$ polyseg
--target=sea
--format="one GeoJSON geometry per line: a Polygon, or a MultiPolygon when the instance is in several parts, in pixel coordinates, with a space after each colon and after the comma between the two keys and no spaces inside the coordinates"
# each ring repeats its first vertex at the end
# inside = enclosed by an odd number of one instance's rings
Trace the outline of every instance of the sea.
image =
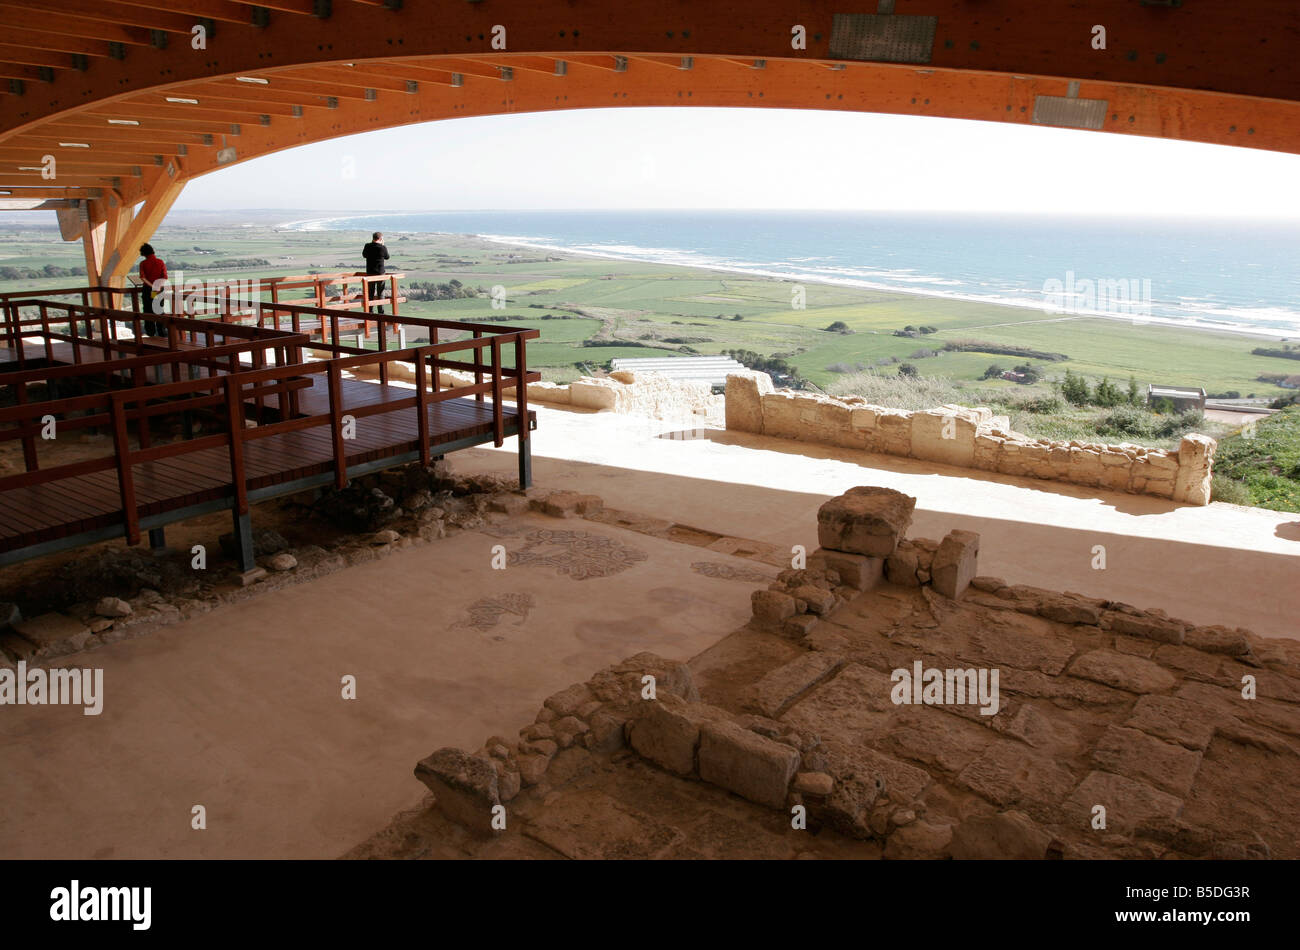
{"type": "Polygon", "coordinates": [[[285,227],[296,229],[468,234],[505,244],[619,260],[695,266],[737,273],[1039,309],[1061,302],[1064,287],[1068,312],[1117,316],[1117,280],[1141,297],[1146,322],[1244,332],[1275,338],[1300,337],[1300,221],[1169,218],[1127,218],[1016,214],[789,211],[527,211],[373,213],[288,222],[285,227]],[[1102,285],[1109,281],[1110,297],[1080,291],[1102,285]]]}

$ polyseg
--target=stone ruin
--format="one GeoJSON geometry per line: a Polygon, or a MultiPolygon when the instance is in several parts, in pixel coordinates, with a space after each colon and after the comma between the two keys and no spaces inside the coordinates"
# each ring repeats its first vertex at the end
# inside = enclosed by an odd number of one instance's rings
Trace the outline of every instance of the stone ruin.
{"type": "Polygon", "coordinates": [[[1152,495],[1199,506],[1210,503],[1212,464],[1217,441],[1202,435],[1186,435],[1177,450],[1152,449],[1128,443],[1114,444],[1036,439],[1011,430],[1007,416],[994,416],[991,409],[948,405],[920,412],[876,406],[857,396],[832,397],[805,392],[775,391],[767,374],[750,372],[728,376],[725,411],[727,429],[930,461],[1009,475],[1052,480],[1123,492],[1152,495]]]}
{"type": "MultiPolygon", "coordinates": [[[[687,664],[643,652],[552,695],[518,736],[492,736],[474,753],[445,747],[419,762],[415,775],[433,792],[437,809],[483,841],[504,839],[492,815],[510,812],[513,830],[540,841],[548,809],[569,815],[586,807],[564,795],[634,795],[624,775],[632,763],[673,784],[672,807],[645,827],[700,829],[710,823],[689,815],[694,803],[728,792],[750,814],[730,856],[834,856],[905,858],[1232,858],[1300,856],[1300,845],[1288,831],[1300,822],[1300,644],[1219,626],[1203,626],[1113,601],[1016,585],[978,574],[979,535],[955,529],[940,541],[906,538],[915,500],[889,489],[861,486],[823,504],[818,516],[819,550],[752,597],[753,619],[687,664]],[[897,673],[914,667],[989,667],[1000,672],[1000,701],[992,716],[969,704],[909,704],[894,696],[897,673]]],[[[638,856],[717,856],[706,844],[672,828],[673,848],[646,847],[638,856]]],[[[574,856],[615,856],[592,845],[574,845],[574,856]]],[[[630,815],[647,804],[618,802],[618,815],[630,815]]]]}

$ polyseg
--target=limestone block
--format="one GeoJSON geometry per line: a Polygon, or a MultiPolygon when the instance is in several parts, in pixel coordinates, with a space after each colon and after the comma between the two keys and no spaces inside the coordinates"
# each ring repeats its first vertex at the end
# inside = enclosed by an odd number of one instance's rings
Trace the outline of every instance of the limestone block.
{"type": "Polygon", "coordinates": [[[953,830],[950,850],[953,858],[959,860],[979,859],[1024,860],[1043,860],[1053,836],[1022,812],[1008,811],[993,815],[978,815],[968,818],[953,830]]]}
{"type": "Polygon", "coordinates": [[[1137,615],[1108,611],[1105,615],[1107,625],[1111,630],[1131,636],[1154,640],[1180,646],[1184,640],[1184,625],[1151,615],[1137,615]]]}
{"type": "Polygon", "coordinates": [[[790,590],[789,595],[797,602],[802,601],[806,606],[806,611],[818,616],[823,616],[829,613],[834,609],[836,598],[831,591],[811,585],[803,585],[790,590]]]}
{"type": "Polygon", "coordinates": [[[777,623],[794,616],[796,609],[794,598],[787,594],[780,591],[758,590],[751,593],[751,603],[754,619],[766,623],[777,623]]]}
{"type": "Polygon", "coordinates": [[[83,650],[92,633],[86,625],[71,617],[58,613],[47,613],[28,620],[21,620],[13,625],[13,630],[35,647],[35,657],[49,657],[65,655],[83,650]]]}
{"type": "Polygon", "coordinates": [[[116,618],[128,616],[134,611],[131,605],[120,598],[108,596],[100,599],[95,606],[95,612],[99,617],[116,618]]]}
{"type": "Polygon", "coordinates": [[[729,721],[714,720],[703,724],[700,730],[699,767],[700,778],[756,803],[776,808],[784,806],[791,781],[800,763],[800,752],[791,746],[776,742],[729,721]]]}
{"type": "Polygon", "coordinates": [[[1005,440],[1002,446],[998,464],[998,471],[1005,474],[1024,476],[1028,474],[1024,454],[1029,443],[1023,440],[1010,438],[1005,440]]]}
{"type": "Polygon", "coordinates": [[[856,430],[875,430],[877,426],[877,411],[874,407],[853,405],[850,415],[850,424],[856,430]]]}
{"type": "Polygon", "coordinates": [[[777,718],[808,692],[834,675],[843,665],[842,659],[829,653],[814,651],[803,654],[792,661],[768,672],[753,687],[753,706],[762,714],[771,718],[777,718]]]}
{"type": "Polygon", "coordinates": [[[1172,688],[1177,682],[1174,676],[1158,664],[1140,657],[1103,650],[1095,650],[1084,654],[1074,661],[1067,673],[1071,675],[1135,693],[1159,692],[1172,688]]]}
{"type": "Polygon", "coordinates": [[[905,456],[912,455],[912,413],[902,410],[884,409],[877,416],[877,432],[871,447],[876,451],[886,454],[905,456]]]}
{"type": "Polygon", "coordinates": [[[500,804],[497,773],[489,759],[472,756],[461,750],[449,747],[441,749],[419,762],[415,769],[415,776],[433,792],[439,808],[450,818],[469,830],[481,834],[491,834],[492,808],[500,804]]]}
{"type": "Polygon", "coordinates": [[[763,397],[775,391],[769,374],[751,371],[750,372],[728,374],[725,395],[725,419],[726,429],[757,433],[764,433],[763,397]]]}
{"type": "Polygon", "coordinates": [[[527,394],[529,402],[538,402],[554,404],[571,404],[569,386],[546,381],[527,384],[527,394]]]}
{"type": "Polygon", "coordinates": [[[916,821],[896,829],[890,834],[882,856],[887,860],[915,860],[944,858],[950,855],[950,847],[953,834],[952,826],[948,824],[932,823],[925,821],[916,821]]]}
{"type": "Polygon", "coordinates": [[[809,565],[814,568],[837,573],[841,583],[860,591],[871,590],[883,578],[884,558],[844,552],[819,547],[809,559],[809,565]]]}
{"type": "Polygon", "coordinates": [[[571,404],[577,407],[605,411],[614,411],[617,403],[617,395],[614,389],[615,383],[605,380],[584,377],[571,383],[569,387],[571,404]]]}
{"type": "Polygon", "coordinates": [[[1199,505],[1209,504],[1213,457],[1218,443],[1207,436],[1192,434],[1183,437],[1178,452],[1178,468],[1174,485],[1173,500],[1199,505]]]}
{"type": "Polygon", "coordinates": [[[1096,487],[1100,482],[1102,471],[1102,465],[1099,453],[1090,449],[1072,444],[1070,451],[1069,480],[1075,483],[1096,487]]]}
{"type": "Polygon", "coordinates": [[[684,777],[692,776],[696,773],[695,757],[701,738],[701,729],[704,724],[726,714],[713,707],[698,703],[689,703],[671,694],[664,694],[659,699],[642,701],[634,710],[627,728],[628,744],[642,757],[669,771],[684,777]]]}
{"type": "Polygon", "coordinates": [[[987,432],[977,432],[974,440],[972,466],[978,469],[988,471],[998,471],[1001,450],[1004,439],[987,432]]]}
{"type": "Polygon", "coordinates": [[[953,407],[945,407],[940,409],[913,413],[911,419],[911,453],[914,457],[961,467],[973,466],[975,448],[975,436],[979,420],[977,412],[953,407]]]}
{"type": "Polygon", "coordinates": [[[953,530],[944,538],[934,556],[931,567],[932,585],[936,591],[952,599],[957,599],[963,594],[977,573],[977,561],[980,539],[977,533],[961,530],[953,530]]]}
{"type": "Polygon", "coordinates": [[[891,584],[900,586],[917,587],[921,583],[918,576],[919,568],[919,552],[914,546],[904,542],[886,559],[884,571],[886,577],[891,584]]]}
{"type": "Polygon", "coordinates": [[[1148,820],[1160,818],[1174,818],[1182,813],[1183,802],[1145,783],[1103,771],[1093,771],[1088,774],[1065,803],[1065,811],[1074,827],[1090,831],[1094,807],[1099,804],[1106,808],[1107,830],[1122,833],[1130,833],[1148,820]]]}
{"type": "Polygon", "coordinates": [[[858,486],[822,505],[818,513],[818,540],[822,548],[873,557],[887,557],[892,554],[910,526],[916,499],[895,490],[876,486],[858,486]]]}

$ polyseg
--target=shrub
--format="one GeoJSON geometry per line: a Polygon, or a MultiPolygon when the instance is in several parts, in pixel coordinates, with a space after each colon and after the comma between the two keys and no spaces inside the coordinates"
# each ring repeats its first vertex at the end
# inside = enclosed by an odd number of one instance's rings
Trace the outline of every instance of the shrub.
{"type": "Polygon", "coordinates": [[[1244,483],[1220,474],[1213,474],[1211,485],[1211,500],[1215,502],[1222,502],[1246,506],[1253,506],[1253,498],[1248,486],[1244,483]]]}
{"type": "Polygon", "coordinates": [[[899,375],[909,377],[919,377],[919,372],[915,366],[909,363],[902,363],[899,367],[899,375]]]}
{"type": "Polygon", "coordinates": [[[1116,408],[1097,422],[1096,427],[1097,434],[1104,436],[1134,436],[1150,438],[1153,434],[1153,421],[1150,413],[1140,408],[1131,406],[1122,406],[1116,408]]]}
{"type": "Polygon", "coordinates": [[[1102,407],[1115,407],[1129,402],[1125,394],[1106,377],[1101,381],[1097,383],[1092,395],[1092,403],[1102,407]]]}
{"type": "Polygon", "coordinates": [[[1012,406],[1017,410],[1041,415],[1058,413],[1064,411],[1066,405],[1062,399],[1054,395],[1044,395],[1046,396],[1033,397],[1017,401],[1012,406]]]}
{"type": "Polygon", "coordinates": [[[1067,369],[1064,379],[1061,384],[1061,395],[1068,402],[1077,406],[1083,406],[1089,403],[1091,396],[1087,382],[1083,377],[1073,374],[1071,370],[1067,369]]]}
{"type": "Polygon", "coordinates": [[[845,334],[851,332],[847,324],[842,321],[835,321],[824,329],[827,332],[833,332],[845,334]]]}

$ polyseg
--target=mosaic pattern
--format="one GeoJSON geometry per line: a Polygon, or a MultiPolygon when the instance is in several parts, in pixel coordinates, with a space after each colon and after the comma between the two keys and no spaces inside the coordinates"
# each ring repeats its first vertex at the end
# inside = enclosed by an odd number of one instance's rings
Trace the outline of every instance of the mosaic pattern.
{"type": "Polygon", "coordinates": [[[457,626],[485,630],[498,626],[505,615],[510,614],[521,618],[513,625],[520,626],[526,622],[529,613],[536,603],[532,595],[525,593],[509,593],[477,600],[467,608],[468,619],[458,622],[457,626]]]}
{"type": "Polygon", "coordinates": [[[770,582],[773,578],[769,575],[753,569],[737,567],[728,564],[709,562],[693,562],[690,566],[692,571],[702,575],[718,579],[737,580],[753,583],[763,583],[770,582]]]}
{"type": "Polygon", "coordinates": [[[537,565],[551,567],[559,574],[577,581],[617,574],[648,558],[647,553],[610,538],[578,530],[537,530],[527,534],[523,547],[508,554],[508,565],[537,565]]]}

